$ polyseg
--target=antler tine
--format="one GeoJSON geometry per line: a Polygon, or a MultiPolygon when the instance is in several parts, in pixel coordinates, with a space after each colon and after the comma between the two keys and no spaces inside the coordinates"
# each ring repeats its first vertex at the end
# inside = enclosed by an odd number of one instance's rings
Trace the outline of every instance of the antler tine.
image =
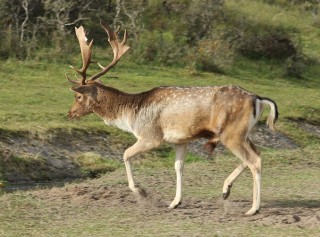
{"type": "Polygon", "coordinates": [[[124,35],[123,39],[121,43],[124,44],[127,42],[127,31],[125,28],[124,35]]]}
{"type": "Polygon", "coordinates": [[[117,30],[115,32],[116,35],[120,32],[121,26],[122,25],[118,26],[117,30]]]}
{"type": "Polygon", "coordinates": [[[65,75],[69,82],[73,83],[74,84],[79,84],[79,79],[78,81],[72,80],[65,72],[65,75]]]}
{"type": "Polygon", "coordinates": [[[108,66],[104,67],[100,64],[98,62],[98,64],[102,69],[103,70],[93,76],[88,80],[91,81],[95,80],[100,77],[106,73],[113,67],[117,64],[117,63],[130,47],[126,45],[125,44],[127,40],[127,31],[125,31],[123,41],[119,43],[118,37],[118,33],[120,29],[120,26],[116,32],[113,32],[109,26],[104,22],[101,19],[100,23],[101,25],[107,33],[108,35],[108,40],[113,50],[113,54],[114,54],[113,60],[108,66]]]}
{"type": "MultiPolygon", "coordinates": [[[[87,84],[86,83],[86,70],[88,69],[89,65],[91,62],[91,57],[93,42],[93,40],[90,41],[88,45],[88,41],[86,37],[84,28],[81,25],[79,28],[75,27],[76,36],[77,36],[79,43],[81,52],[82,60],[82,68],[80,69],[75,68],[74,66],[69,66],[72,68],[78,73],[82,76],[81,83],[83,85],[87,84]]],[[[69,79],[71,78],[68,78],[69,82],[70,81],[69,79]]],[[[80,82],[79,80],[78,84],[80,82]]]]}

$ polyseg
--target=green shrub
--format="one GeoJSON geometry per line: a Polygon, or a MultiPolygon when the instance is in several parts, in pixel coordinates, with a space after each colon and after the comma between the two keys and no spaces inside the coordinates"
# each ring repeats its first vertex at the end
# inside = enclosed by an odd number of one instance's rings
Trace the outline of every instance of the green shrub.
{"type": "Polygon", "coordinates": [[[298,53],[288,58],[285,63],[285,75],[289,77],[293,77],[295,78],[302,79],[303,77],[303,73],[305,73],[308,68],[312,63],[312,61],[306,57],[306,56],[301,53],[298,53]]]}
{"type": "Polygon", "coordinates": [[[218,73],[222,73],[232,66],[235,54],[234,50],[228,42],[225,40],[213,38],[211,39],[203,39],[198,41],[196,47],[190,48],[186,63],[190,69],[200,70],[214,72],[218,73]]]}
{"type": "Polygon", "coordinates": [[[173,34],[170,32],[165,32],[154,31],[150,32],[146,32],[142,33],[137,41],[132,48],[134,49],[132,56],[136,62],[141,63],[159,63],[163,65],[174,65],[179,64],[180,59],[182,58],[184,49],[182,45],[183,38],[180,38],[180,40],[175,41],[173,34]]]}
{"type": "Polygon", "coordinates": [[[268,34],[263,36],[250,34],[242,36],[239,42],[238,51],[244,56],[253,59],[265,58],[269,59],[284,60],[295,55],[297,51],[292,41],[288,36],[279,34],[275,34],[272,32],[268,34]]]}

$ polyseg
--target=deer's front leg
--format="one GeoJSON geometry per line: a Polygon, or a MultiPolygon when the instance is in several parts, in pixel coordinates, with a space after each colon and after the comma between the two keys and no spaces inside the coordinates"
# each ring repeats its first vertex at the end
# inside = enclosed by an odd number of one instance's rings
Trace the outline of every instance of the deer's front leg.
{"type": "Polygon", "coordinates": [[[177,183],[176,184],[176,195],[170,206],[168,207],[172,209],[175,208],[181,204],[182,192],[182,178],[184,162],[184,159],[187,153],[187,144],[179,144],[181,145],[176,145],[176,152],[175,167],[177,183]]]}
{"type": "Polygon", "coordinates": [[[141,140],[138,140],[135,144],[126,150],[123,157],[126,169],[129,187],[133,192],[139,194],[143,196],[146,196],[146,192],[141,188],[136,185],[133,177],[130,159],[135,155],[142,153],[160,145],[160,142],[153,142],[141,140]]]}

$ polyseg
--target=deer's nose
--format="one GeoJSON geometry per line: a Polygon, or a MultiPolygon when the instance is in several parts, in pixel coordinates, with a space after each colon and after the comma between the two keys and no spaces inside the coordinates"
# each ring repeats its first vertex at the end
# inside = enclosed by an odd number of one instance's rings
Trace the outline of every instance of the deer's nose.
{"type": "Polygon", "coordinates": [[[69,119],[72,119],[76,117],[76,114],[71,111],[69,111],[67,115],[68,120],[69,119]]]}

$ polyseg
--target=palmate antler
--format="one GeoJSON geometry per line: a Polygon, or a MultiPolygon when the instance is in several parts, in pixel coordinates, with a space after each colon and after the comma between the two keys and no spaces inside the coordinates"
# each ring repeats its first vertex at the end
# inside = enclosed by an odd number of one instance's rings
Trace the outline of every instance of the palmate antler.
{"type": "MultiPolygon", "coordinates": [[[[84,28],[81,26],[78,28],[75,27],[75,29],[76,35],[78,39],[80,47],[82,59],[82,68],[80,69],[75,68],[74,66],[69,66],[72,68],[78,73],[82,76],[81,83],[81,85],[85,85],[86,83],[86,71],[89,66],[89,65],[91,62],[91,56],[92,52],[93,40],[91,40],[89,44],[86,37],[84,28]]],[[[71,82],[73,83],[80,84],[80,81],[75,81],[71,80],[66,74],[67,79],[71,82]]]]}
{"type": "Polygon", "coordinates": [[[92,76],[87,80],[87,76],[86,72],[91,62],[91,56],[92,52],[93,40],[91,40],[89,44],[85,35],[85,31],[83,27],[75,28],[76,33],[80,46],[81,53],[82,57],[82,62],[83,64],[81,69],[78,69],[73,66],[71,66],[75,71],[81,75],[82,79],[77,81],[73,81],[66,75],[67,79],[71,82],[83,85],[86,85],[88,81],[92,81],[97,79],[109,71],[113,67],[117,64],[117,63],[130,47],[126,45],[127,37],[127,32],[125,29],[123,41],[119,43],[118,37],[118,33],[120,28],[114,33],[107,24],[101,20],[100,23],[103,28],[104,28],[108,35],[108,40],[113,50],[114,57],[112,62],[107,66],[105,67],[98,63],[98,64],[103,70],[92,76]]]}

